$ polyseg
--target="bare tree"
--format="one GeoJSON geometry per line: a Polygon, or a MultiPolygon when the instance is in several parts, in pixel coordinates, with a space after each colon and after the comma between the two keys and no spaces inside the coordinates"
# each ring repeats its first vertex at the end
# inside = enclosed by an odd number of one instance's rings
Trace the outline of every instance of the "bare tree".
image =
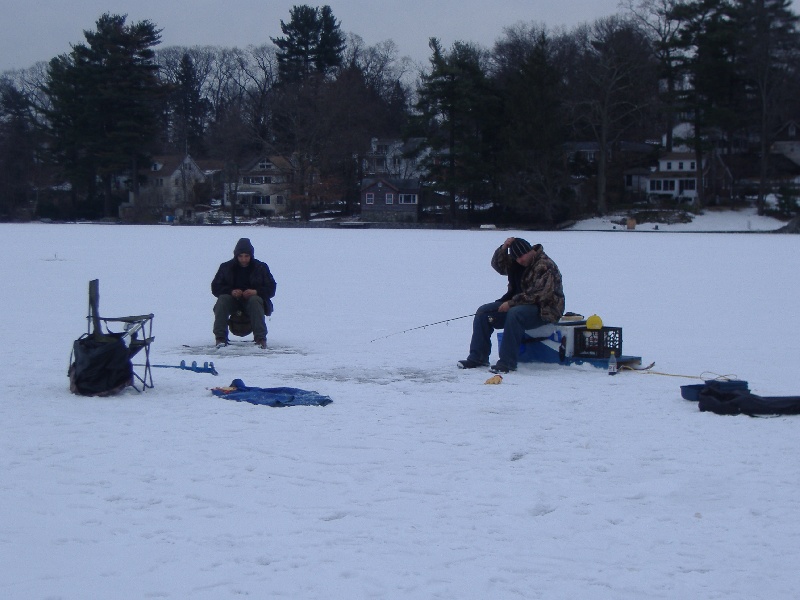
{"type": "Polygon", "coordinates": [[[677,104],[676,91],[680,78],[681,52],[677,44],[680,30],[681,22],[674,17],[674,9],[683,0],[625,0],[622,6],[626,7],[628,12],[650,40],[650,48],[658,65],[661,84],[662,109],[665,119],[665,149],[672,152],[677,104]]]}
{"type": "Polygon", "coordinates": [[[574,34],[578,52],[576,70],[572,75],[570,100],[576,131],[589,133],[598,144],[596,206],[599,215],[608,212],[607,183],[607,172],[611,148],[636,122],[653,100],[656,84],[656,72],[648,40],[632,22],[616,16],[596,20],[592,25],[579,27],[574,34]]]}
{"type": "Polygon", "coordinates": [[[246,99],[249,119],[253,135],[265,145],[270,146],[274,143],[274,137],[271,126],[273,118],[272,95],[273,90],[278,80],[278,63],[275,47],[270,45],[250,46],[240,57],[240,70],[243,75],[241,82],[243,86],[242,93],[246,99]]]}

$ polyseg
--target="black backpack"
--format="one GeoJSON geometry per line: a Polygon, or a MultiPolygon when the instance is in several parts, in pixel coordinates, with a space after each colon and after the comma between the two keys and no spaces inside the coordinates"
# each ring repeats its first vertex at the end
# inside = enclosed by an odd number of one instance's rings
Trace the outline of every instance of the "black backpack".
{"type": "Polygon", "coordinates": [[[121,334],[110,334],[99,336],[85,334],[73,343],[72,355],[74,359],[69,368],[70,390],[74,393],[90,396],[104,396],[115,393],[133,383],[133,369],[129,350],[121,334]]]}

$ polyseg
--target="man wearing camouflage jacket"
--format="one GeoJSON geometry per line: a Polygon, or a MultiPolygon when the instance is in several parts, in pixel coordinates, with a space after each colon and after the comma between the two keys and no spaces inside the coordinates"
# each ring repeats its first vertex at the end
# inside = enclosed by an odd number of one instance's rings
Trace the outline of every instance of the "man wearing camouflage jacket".
{"type": "Polygon", "coordinates": [[[473,320],[473,331],[468,358],[458,362],[459,368],[474,368],[488,365],[491,351],[491,336],[495,329],[504,329],[498,362],[491,368],[492,372],[503,373],[516,370],[520,346],[525,330],[532,329],[547,323],[557,322],[564,313],[565,303],[561,274],[556,264],[545,254],[541,244],[533,245],[521,238],[510,237],[494,252],[491,262],[493,268],[500,274],[508,276],[508,292],[498,300],[478,307],[473,320]]]}

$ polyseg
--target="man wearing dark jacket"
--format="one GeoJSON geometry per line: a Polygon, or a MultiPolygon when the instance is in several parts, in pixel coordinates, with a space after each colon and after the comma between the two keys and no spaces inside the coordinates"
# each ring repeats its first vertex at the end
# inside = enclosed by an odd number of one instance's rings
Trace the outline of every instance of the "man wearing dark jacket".
{"type": "Polygon", "coordinates": [[[234,258],[221,264],[211,284],[211,292],[217,299],[214,309],[215,319],[213,329],[217,346],[226,345],[228,341],[228,321],[232,314],[240,313],[248,316],[255,343],[262,349],[266,349],[267,330],[265,316],[272,314],[273,306],[271,301],[276,291],[276,283],[267,264],[254,258],[254,249],[249,238],[240,238],[234,249],[234,258]]]}
{"type": "Polygon", "coordinates": [[[491,349],[491,335],[495,329],[505,329],[499,351],[499,361],[490,369],[497,374],[516,370],[520,345],[525,331],[549,323],[556,323],[563,315],[565,303],[561,274],[557,266],[544,252],[541,244],[532,245],[524,239],[511,237],[495,250],[490,264],[499,274],[508,276],[508,289],[506,294],[498,300],[478,307],[473,322],[473,331],[468,359],[458,361],[458,366],[465,369],[488,366],[491,349]]]}

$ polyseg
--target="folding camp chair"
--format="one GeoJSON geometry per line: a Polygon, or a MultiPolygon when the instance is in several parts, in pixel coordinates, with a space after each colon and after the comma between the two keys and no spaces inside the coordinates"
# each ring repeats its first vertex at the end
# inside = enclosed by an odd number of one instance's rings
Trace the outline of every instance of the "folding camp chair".
{"type": "Polygon", "coordinates": [[[150,346],[154,339],[152,332],[153,314],[118,317],[102,317],[99,313],[99,280],[95,279],[89,282],[89,305],[87,319],[87,333],[74,343],[73,353],[76,360],[71,366],[70,373],[73,391],[84,393],[103,393],[116,391],[129,384],[140,392],[147,388],[154,388],[150,360],[150,346]],[[80,376],[77,371],[81,370],[92,373],[85,379],[94,378],[96,383],[86,383],[84,391],[76,381],[80,376]],[[142,369],[138,373],[130,361],[143,350],[144,352],[144,364],[136,365],[142,369]],[[113,366],[121,360],[125,364],[120,368],[113,366]],[[137,387],[137,381],[142,388],[137,387]]]}

